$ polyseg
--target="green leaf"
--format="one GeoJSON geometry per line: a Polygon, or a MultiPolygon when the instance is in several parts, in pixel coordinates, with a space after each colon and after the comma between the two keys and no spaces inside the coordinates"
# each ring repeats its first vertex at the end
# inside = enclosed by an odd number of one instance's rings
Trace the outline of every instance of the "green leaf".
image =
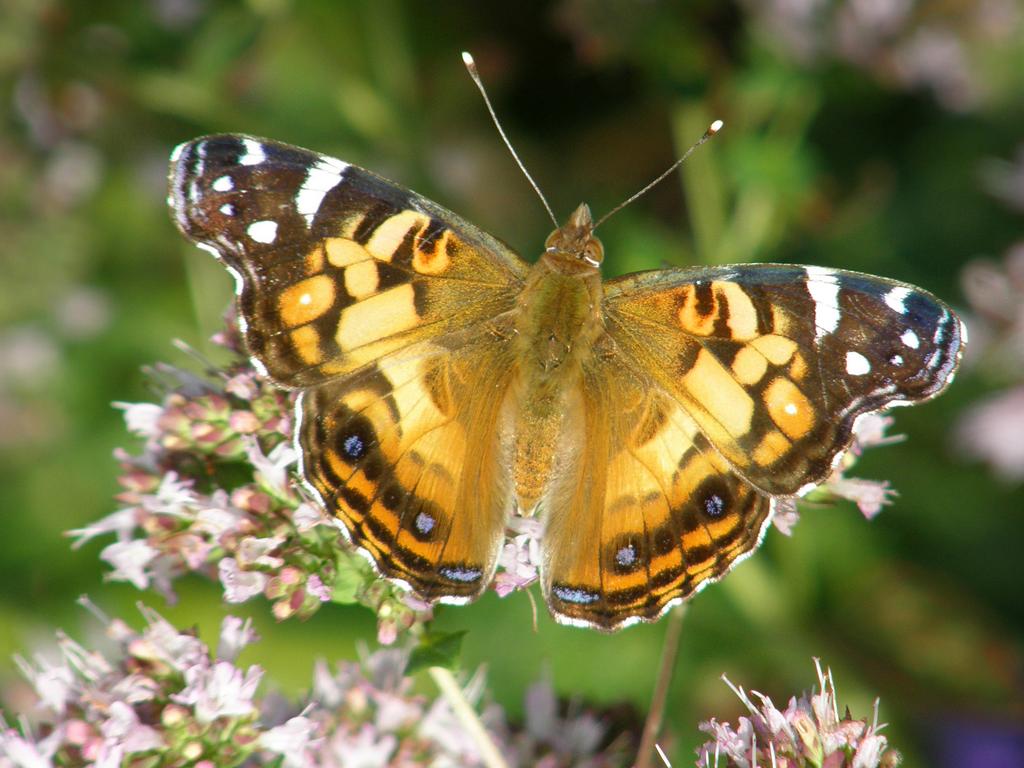
{"type": "Polygon", "coordinates": [[[335,560],[336,572],[332,585],[331,601],[340,604],[350,604],[358,602],[358,597],[368,580],[374,577],[368,563],[357,554],[339,549],[335,560]]]}
{"type": "Polygon", "coordinates": [[[461,648],[461,644],[466,631],[462,630],[454,632],[446,632],[430,631],[423,636],[418,646],[413,650],[405,674],[411,674],[422,669],[435,666],[439,666],[451,669],[455,668],[461,648]]]}

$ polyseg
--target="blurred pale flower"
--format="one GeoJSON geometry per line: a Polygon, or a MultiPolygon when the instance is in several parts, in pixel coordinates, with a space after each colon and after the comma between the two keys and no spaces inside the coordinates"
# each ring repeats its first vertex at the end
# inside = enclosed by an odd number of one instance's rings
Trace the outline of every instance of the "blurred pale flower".
{"type": "Polygon", "coordinates": [[[998,477],[1008,482],[1019,482],[1024,480],[1024,386],[1020,386],[990,397],[966,409],[961,417],[956,430],[955,444],[968,456],[988,463],[998,477]]]}
{"type": "Polygon", "coordinates": [[[1018,243],[1008,250],[1002,263],[980,259],[972,262],[963,270],[962,283],[974,316],[969,323],[976,341],[974,354],[969,361],[975,371],[986,373],[1001,387],[965,409],[955,428],[953,446],[967,457],[987,463],[998,477],[1008,482],[1021,482],[1024,478],[1024,390],[1024,243],[1018,243]]]}
{"type": "Polygon", "coordinates": [[[907,0],[743,0],[753,21],[754,31],[783,55],[809,65],[834,58],[858,67],[885,84],[906,90],[927,89],[946,109],[962,111],[977,108],[986,98],[988,80],[984,66],[992,48],[1009,48],[1018,45],[1023,16],[1014,0],[982,0],[978,2],[940,6],[907,0]]]}
{"type": "Polygon", "coordinates": [[[982,169],[982,178],[988,190],[1007,205],[1017,211],[1024,212],[1024,145],[1019,145],[1014,157],[1011,161],[999,160],[991,160],[982,169]]]}
{"type": "Polygon", "coordinates": [[[268,580],[266,575],[257,571],[243,571],[235,558],[222,558],[218,564],[219,579],[224,589],[224,599],[230,603],[239,603],[244,602],[263,592],[268,580]]]}
{"type": "Polygon", "coordinates": [[[322,747],[323,739],[317,737],[318,730],[317,723],[310,718],[299,715],[291,718],[281,725],[270,729],[260,735],[259,743],[262,748],[283,758],[283,765],[287,768],[302,768],[315,765],[312,753],[322,747]]]}
{"type": "Polygon", "coordinates": [[[109,545],[100,552],[100,558],[110,564],[114,568],[108,575],[109,579],[117,581],[127,581],[133,584],[137,589],[146,589],[150,583],[150,574],[146,568],[159,556],[159,552],[142,540],[119,541],[109,545]]]}
{"type": "Polygon", "coordinates": [[[234,662],[241,650],[247,646],[259,640],[259,635],[253,630],[251,619],[243,620],[233,616],[227,616],[222,623],[221,631],[217,651],[217,658],[222,661],[234,662]]]}
{"type": "Polygon", "coordinates": [[[106,329],[110,324],[112,312],[110,299],[107,293],[97,288],[81,285],[72,287],[55,305],[53,310],[56,321],[64,337],[78,340],[92,338],[106,329]]]}

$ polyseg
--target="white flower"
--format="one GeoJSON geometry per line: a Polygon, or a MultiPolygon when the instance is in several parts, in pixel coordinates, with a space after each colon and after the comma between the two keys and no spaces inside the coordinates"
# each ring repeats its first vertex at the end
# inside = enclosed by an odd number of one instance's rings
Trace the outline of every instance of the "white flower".
{"type": "Polygon", "coordinates": [[[300,533],[304,533],[319,525],[330,524],[330,521],[320,508],[313,504],[306,502],[302,502],[294,511],[291,516],[292,521],[296,528],[300,533]]]}
{"type": "Polygon", "coordinates": [[[35,662],[38,668],[34,667],[21,656],[15,656],[15,661],[21,672],[32,684],[40,698],[41,705],[57,715],[64,713],[66,703],[71,699],[75,682],[73,672],[68,666],[63,664],[57,665],[52,664],[38,653],[35,657],[35,662]]]}
{"type": "Polygon", "coordinates": [[[372,726],[365,723],[357,734],[352,735],[340,730],[335,732],[327,747],[327,751],[337,758],[337,765],[347,768],[380,768],[380,766],[387,765],[397,745],[397,739],[392,734],[377,734],[372,726]]]}
{"type": "Polygon", "coordinates": [[[66,535],[75,539],[71,547],[76,550],[95,537],[112,533],[116,534],[119,540],[127,540],[137,525],[137,508],[130,507],[118,510],[84,527],[67,531],[66,535]]]}
{"type": "Polygon", "coordinates": [[[267,456],[263,454],[256,439],[246,440],[246,450],[248,458],[258,474],[271,489],[282,495],[290,495],[291,487],[289,468],[297,463],[298,455],[293,446],[286,442],[281,443],[271,450],[267,456]]]}
{"type": "Polygon", "coordinates": [[[115,701],[110,704],[108,718],[100,726],[100,730],[106,741],[106,745],[112,748],[116,745],[126,753],[144,752],[162,747],[164,743],[158,731],[140,722],[133,708],[124,702],[115,701]]]}
{"type": "Polygon", "coordinates": [[[269,751],[284,757],[283,765],[287,768],[305,768],[316,764],[309,750],[318,748],[323,739],[315,738],[318,728],[316,722],[307,717],[299,715],[282,724],[262,733],[259,739],[260,746],[269,751]]]}
{"type": "Polygon", "coordinates": [[[540,539],[543,527],[539,521],[533,519],[513,516],[509,522],[509,527],[517,534],[512,541],[505,544],[499,556],[499,570],[494,580],[495,589],[499,596],[503,597],[516,589],[521,589],[536,581],[541,558],[540,551],[540,539]]]}
{"type": "Polygon", "coordinates": [[[103,549],[100,554],[100,558],[110,564],[114,569],[108,576],[111,580],[120,581],[128,581],[141,590],[148,587],[150,579],[146,569],[160,553],[143,540],[135,540],[114,542],[103,549]]]}
{"type": "Polygon", "coordinates": [[[887,481],[875,481],[858,478],[845,478],[840,476],[829,480],[826,485],[831,492],[840,497],[853,501],[868,520],[872,519],[881,511],[882,507],[890,503],[896,492],[889,485],[887,481]]]}
{"type": "Polygon", "coordinates": [[[192,491],[192,480],[181,480],[175,472],[167,472],[162,478],[155,494],[142,496],[141,501],[146,510],[154,514],[164,514],[179,517],[190,517],[198,502],[197,495],[192,491]]]}
{"type": "Polygon", "coordinates": [[[234,662],[238,655],[245,646],[257,641],[259,637],[253,628],[251,619],[242,619],[232,616],[226,616],[222,622],[217,653],[217,658],[223,661],[234,662]]]}
{"type": "Polygon", "coordinates": [[[156,612],[140,604],[140,611],[149,623],[141,637],[132,647],[132,653],[143,658],[159,659],[181,672],[206,663],[207,653],[205,645],[197,638],[192,635],[180,632],[156,612]]]}
{"type": "Polygon", "coordinates": [[[239,563],[246,566],[255,565],[276,569],[284,565],[284,559],[268,554],[279,547],[284,541],[284,537],[259,537],[247,536],[240,540],[237,549],[239,563]]]}
{"type": "Polygon", "coordinates": [[[8,728],[6,723],[0,717],[0,766],[16,768],[53,768],[52,758],[63,741],[64,735],[62,726],[57,728],[48,736],[38,743],[24,737],[12,729],[8,728]]]}
{"type": "Polygon", "coordinates": [[[232,603],[239,603],[244,602],[257,595],[262,593],[267,582],[267,575],[257,571],[245,571],[241,569],[237,561],[233,558],[222,558],[218,564],[218,573],[220,581],[224,588],[225,601],[232,603]]]}
{"type": "Polygon", "coordinates": [[[172,695],[171,699],[178,703],[193,706],[197,721],[206,725],[219,717],[244,717],[255,713],[255,708],[252,700],[264,672],[259,666],[252,666],[244,673],[229,662],[216,662],[212,667],[196,666],[185,671],[186,688],[178,694],[172,695]]]}
{"type": "Polygon", "coordinates": [[[124,411],[124,417],[128,430],[134,434],[149,439],[154,439],[160,435],[159,420],[164,412],[163,407],[150,403],[138,403],[114,402],[113,406],[124,411]]]}

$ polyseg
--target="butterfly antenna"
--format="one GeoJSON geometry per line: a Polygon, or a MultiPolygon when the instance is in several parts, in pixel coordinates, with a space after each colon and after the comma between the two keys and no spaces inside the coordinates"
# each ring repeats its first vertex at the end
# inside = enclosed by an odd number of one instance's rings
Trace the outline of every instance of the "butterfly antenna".
{"type": "Polygon", "coordinates": [[[723,120],[714,120],[700,139],[695,142],[691,147],[664,172],[637,192],[599,219],[594,225],[595,230],[603,223],[615,214],[645,194],[676,170],[679,166],[683,164],[695,150],[720,131],[724,125],[723,120]]]}
{"type": "Polygon", "coordinates": [[[477,69],[473,57],[467,52],[462,52],[462,58],[466,68],[481,94],[491,117],[501,137],[523,174],[529,182],[540,199],[555,227],[560,227],[548,202],[539,187],[526,168],[507,136],[490,101],[477,69]]]}

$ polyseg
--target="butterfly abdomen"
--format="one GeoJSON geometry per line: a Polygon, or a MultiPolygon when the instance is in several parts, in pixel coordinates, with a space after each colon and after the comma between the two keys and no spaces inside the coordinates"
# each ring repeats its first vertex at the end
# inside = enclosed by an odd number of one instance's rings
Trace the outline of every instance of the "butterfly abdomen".
{"type": "Polygon", "coordinates": [[[556,251],[545,253],[532,269],[517,305],[515,358],[518,364],[515,381],[510,391],[510,411],[515,414],[512,424],[513,470],[520,509],[527,511],[533,508],[548,482],[555,463],[565,420],[575,414],[574,400],[578,395],[583,363],[593,352],[595,342],[603,332],[601,317],[601,283],[598,269],[566,253],[556,251]]]}

